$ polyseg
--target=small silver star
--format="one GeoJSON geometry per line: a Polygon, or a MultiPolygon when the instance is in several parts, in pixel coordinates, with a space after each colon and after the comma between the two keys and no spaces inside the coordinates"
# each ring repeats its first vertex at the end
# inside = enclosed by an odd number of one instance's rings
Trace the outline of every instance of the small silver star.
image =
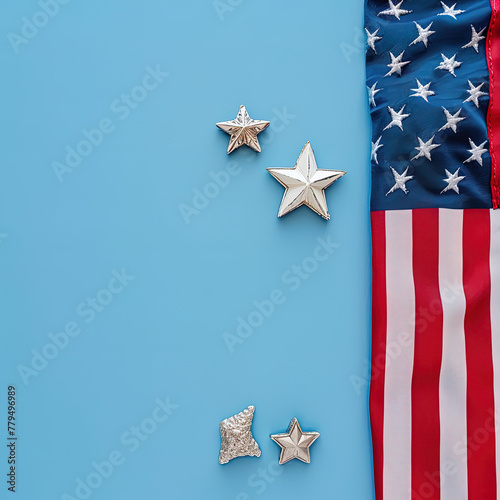
{"type": "Polygon", "coordinates": [[[378,164],[378,160],[377,151],[385,145],[379,143],[381,142],[382,136],[380,136],[375,143],[371,142],[371,160],[375,161],[377,165],[378,164]]]}
{"type": "Polygon", "coordinates": [[[216,123],[216,126],[231,136],[228,147],[227,152],[229,154],[238,148],[245,144],[257,152],[261,152],[261,150],[257,135],[269,126],[270,121],[256,120],[251,119],[244,105],[241,105],[238,112],[236,119],[229,121],[216,123]]]}
{"type": "Polygon", "coordinates": [[[417,137],[420,145],[414,148],[418,150],[418,154],[411,159],[414,160],[425,156],[429,161],[432,161],[431,155],[431,151],[436,148],[440,146],[440,144],[433,144],[434,137],[436,136],[432,136],[426,143],[419,137],[417,137]]]}
{"type": "Polygon", "coordinates": [[[400,174],[392,167],[390,167],[394,177],[395,183],[393,187],[386,193],[386,196],[400,189],[406,194],[408,194],[408,191],[406,187],[406,182],[407,182],[413,179],[413,176],[407,176],[407,174],[409,167],[406,168],[404,172],[400,174]]]}
{"type": "Polygon", "coordinates": [[[380,40],[382,40],[382,37],[376,35],[379,32],[380,28],[378,28],[372,33],[371,34],[367,28],[365,28],[365,30],[367,37],[367,45],[372,49],[375,54],[377,54],[375,43],[380,40]]]}
{"type": "Polygon", "coordinates": [[[319,169],[318,170],[313,150],[309,142],[307,142],[300,154],[296,164],[293,168],[268,168],[269,173],[286,188],[279,208],[278,217],[282,217],[302,205],[306,205],[326,220],[330,220],[325,195],[325,189],[341,177],[347,173],[343,171],[319,169]]]}
{"type": "Polygon", "coordinates": [[[389,0],[389,9],[382,11],[378,14],[378,16],[382,15],[386,15],[395,16],[399,21],[401,15],[406,15],[411,13],[413,11],[402,9],[400,8],[403,3],[404,0],[402,0],[396,5],[394,5],[393,1],[389,0]]]}
{"type": "Polygon", "coordinates": [[[417,22],[414,22],[418,31],[418,36],[410,45],[416,44],[420,42],[422,42],[427,49],[428,43],[428,39],[431,35],[435,33],[435,31],[431,31],[430,29],[433,23],[432,21],[426,28],[422,28],[417,22]]]}
{"type": "Polygon", "coordinates": [[[447,186],[442,190],[440,194],[442,194],[450,190],[452,190],[459,194],[459,188],[458,183],[464,179],[465,179],[465,176],[458,176],[458,175],[460,168],[458,168],[454,174],[451,174],[446,168],[445,170],[447,177],[447,179],[443,179],[446,183],[447,181],[447,186]]]}
{"type": "Polygon", "coordinates": [[[271,439],[277,443],[281,447],[281,451],[279,460],[279,464],[283,464],[295,458],[300,460],[306,463],[310,463],[310,453],[309,448],[321,435],[317,432],[303,432],[297,419],[293,418],[290,423],[286,433],[270,435],[271,439]]]}
{"type": "Polygon", "coordinates": [[[376,105],[375,99],[375,95],[383,89],[376,89],[376,86],[379,84],[376,81],[372,87],[367,87],[369,95],[369,101],[371,106],[375,107],[376,105]]]}
{"type": "Polygon", "coordinates": [[[442,7],[444,11],[443,13],[439,13],[438,15],[442,16],[446,15],[451,17],[456,20],[456,15],[458,15],[462,13],[465,13],[465,10],[457,10],[455,9],[456,5],[456,2],[452,7],[448,7],[445,3],[441,1],[442,7]]]}
{"type": "Polygon", "coordinates": [[[483,82],[479,85],[476,88],[470,81],[468,81],[470,89],[466,91],[471,95],[463,102],[473,102],[476,106],[477,108],[481,107],[479,105],[479,99],[480,97],[488,95],[486,92],[480,90],[486,82],[483,82]]]}
{"type": "Polygon", "coordinates": [[[417,89],[410,89],[416,93],[410,96],[421,97],[427,102],[428,102],[428,96],[436,95],[434,91],[429,90],[431,83],[431,82],[423,86],[417,78],[416,80],[418,87],[417,89]]]}
{"type": "Polygon", "coordinates": [[[452,129],[456,134],[457,130],[457,127],[458,123],[466,119],[464,118],[466,117],[461,117],[459,116],[462,110],[462,108],[460,108],[453,116],[446,108],[442,107],[446,117],[447,123],[442,127],[438,130],[440,131],[448,129],[452,129]]]}
{"type": "Polygon", "coordinates": [[[397,112],[392,108],[388,105],[388,110],[391,116],[391,122],[383,129],[384,131],[393,127],[393,126],[397,126],[403,131],[404,131],[402,121],[410,116],[410,114],[404,114],[403,112],[406,105],[402,105],[404,106],[397,112]]]}
{"type": "Polygon", "coordinates": [[[221,445],[219,457],[219,463],[223,464],[227,463],[234,458],[244,456],[261,456],[261,451],[257,443],[254,439],[251,430],[255,406],[248,406],[245,410],[220,422],[221,445]]]}
{"type": "Polygon", "coordinates": [[[486,28],[481,29],[479,33],[478,33],[473,25],[471,25],[472,33],[472,35],[471,42],[461,47],[464,48],[474,48],[477,54],[479,51],[479,42],[484,39],[486,38],[486,37],[482,35],[486,28]]]}
{"type": "Polygon", "coordinates": [[[410,61],[402,61],[403,56],[405,51],[403,51],[396,57],[394,56],[392,52],[390,52],[391,61],[392,62],[387,65],[390,69],[390,71],[385,75],[386,77],[396,73],[397,73],[400,77],[402,73],[402,69],[405,65],[409,64],[410,61]]]}
{"type": "Polygon", "coordinates": [[[472,161],[477,161],[481,167],[482,165],[483,167],[483,159],[482,157],[487,151],[486,147],[485,149],[484,147],[488,141],[484,141],[483,143],[478,146],[476,146],[474,142],[469,138],[469,142],[472,149],[468,150],[469,153],[471,153],[471,157],[464,161],[464,163],[468,163],[472,161]]]}
{"type": "Polygon", "coordinates": [[[459,67],[460,67],[462,63],[455,60],[457,54],[453,55],[453,57],[449,58],[448,58],[443,54],[441,54],[443,59],[443,60],[436,69],[440,69],[448,71],[455,77],[456,77],[455,71],[454,70],[459,67]]]}

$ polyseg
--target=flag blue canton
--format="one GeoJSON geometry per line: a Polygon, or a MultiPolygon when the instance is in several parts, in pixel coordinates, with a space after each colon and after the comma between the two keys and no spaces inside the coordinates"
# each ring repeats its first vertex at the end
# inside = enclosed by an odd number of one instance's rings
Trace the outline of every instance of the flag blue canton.
{"type": "Polygon", "coordinates": [[[491,159],[488,151],[487,114],[489,99],[489,74],[487,65],[485,40],[491,13],[489,1],[463,0],[457,3],[454,15],[445,14],[444,3],[434,0],[406,0],[396,9],[399,3],[382,0],[368,0],[365,21],[367,36],[367,87],[375,92],[369,92],[373,130],[371,171],[372,175],[371,210],[388,210],[422,208],[491,208],[491,159]]]}

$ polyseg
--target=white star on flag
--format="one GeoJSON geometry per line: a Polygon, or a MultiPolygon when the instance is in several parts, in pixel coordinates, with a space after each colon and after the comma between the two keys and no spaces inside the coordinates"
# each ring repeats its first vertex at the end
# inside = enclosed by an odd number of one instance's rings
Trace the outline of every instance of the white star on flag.
{"type": "Polygon", "coordinates": [[[380,136],[374,144],[372,141],[371,146],[371,160],[378,164],[378,160],[377,151],[384,146],[382,145],[384,144],[380,144],[380,142],[382,138],[382,136],[380,136]]]}
{"type": "Polygon", "coordinates": [[[414,95],[413,93],[410,97],[414,96],[415,97],[422,97],[427,103],[428,101],[428,96],[436,95],[435,94],[435,92],[430,90],[431,81],[427,85],[422,85],[418,79],[416,79],[416,84],[417,82],[418,88],[416,89],[410,89],[416,93],[414,95]]]}
{"type": "Polygon", "coordinates": [[[420,145],[414,148],[419,151],[417,155],[412,158],[412,161],[420,158],[424,157],[430,161],[432,161],[431,152],[434,149],[440,146],[440,144],[433,144],[434,137],[436,136],[432,136],[426,143],[419,137],[417,137],[420,145]]]}
{"type": "Polygon", "coordinates": [[[400,77],[402,73],[402,69],[405,65],[409,64],[409,61],[402,61],[403,56],[405,51],[403,51],[396,57],[394,56],[392,52],[390,52],[391,61],[392,62],[387,65],[390,69],[390,71],[384,76],[389,76],[395,73],[397,73],[400,77]]]}
{"type": "Polygon", "coordinates": [[[390,167],[394,177],[395,183],[393,187],[386,193],[386,196],[400,189],[407,195],[409,191],[406,187],[406,182],[407,182],[413,179],[413,176],[407,176],[407,174],[409,167],[406,168],[404,172],[400,174],[392,167],[390,167]]]}
{"type": "Polygon", "coordinates": [[[462,110],[461,107],[453,116],[446,108],[442,107],[446,117],[447,123],[442,127],[438,130],[440,131],[448,129],[452,129],[455,134],[457,131],[457,127],[458,123],[466,119],[464,118],[466,117],[461,117],[459,116],[462,110]]]}
{"type": "Polygon", "coordinates": [[[484,84],[484,82],[483,82],[479,85],[476,88],[469,80],[468,82],[470,89],[466,91],[471,95],[463,102],[472,102],[477,106],[475,107],[479,108],[479,99],[480,97],[488,95],[485,91],[480,91],[484,84]]]}
{"type": "Polygon", "coordinates": [[[367,87],[369,95],[369,101],[371,106],[375,107],[376,105],[375,99],[375,95],[383,89],[376,89],[378,82],[375,82],[373,86],[371,87],[367,87]]]}
{"type": "Polygon", "coordinates": [[[396,5],[394,5],[393,1],[389,0],[389,9],[382,11],[378,14],[378,16],[382,15],[386,15],[395,16],[399,21],[401,15],[406,15],[411,13],[413,11],[402,9],[400,8],[403,3],[404,0],[402,0],[396,5]]]}
{"type": "Polygon", "coordinates": [[[452,7],[448,7],[445,3],[441,1],[442,7],[444,11],[443,13],[440,13],[437,15],[442,16],[449,16],[456,20],[456,15],[460,14],[465,13],[465,10],[457,10],[455,9],[456,5],[456,2],[452,7]]]}
{"type": "Polygon", "coordinates": [[[376,42],[382,40],[382,37],[376,35],[379,32],[380,28],[378,28],[372,33],[371,34],[367,28],[365,28],[365,30],[367,37],[367,45],[372,49],[375,54],[377,54],[377,53],[375,45],[376,42]]]}
{"type": "Polygon", "coordinates": [[[410,45],[413,45],[422,42],[427,49],[428,43],[428,39],[431,35],[435,33],[435,31],[431,31],[430,29],[433,23],[432,21],[426,28],[422,28],[416,21],[414,22],[418,31],[418,37],[414,40],[412,41],[410,45]]]}
{"type": "Polygon", "coordinates": [[[483,36],[482,35],[486,28],[481,29],[479,33],[477,33],[475,27],[471,24],[472,34],[471,42],[461,47],[464,49],[467,48],[474,48],[477,54],[479,51],[479,42],[487,37],[483,36]]]}
{"type": "Polygon", "coordinates": [[[445,170],[447,177],[444,181],[447,182],[447,186],[442,190],[440,194],[442,194],[450,190],[454,191],[458,194],[460,194],[458,183],[464,179],[465,179],[465,176],[458,176],[458,175],[460,168],[458,168],[454,174],[451,174],[446,168],[445,170]]]}
{"type": "Polygon", "coordinates": [[[477,161],[481,167],[482,165],[483,167],[483,159],[482,157],[487,151],[486,147],[485,149],[484,147],[488,141],[484,141],[483,143],[478,146],[469,138],[469,141],[471,148],[468,152],[471,153],[471,157],[464,161],[464,163],[468,163],[473,161],[477,161]]]}
{"type": "Polygon", "coordinates": [[[447,58],[444,54],[441,54],[443,60],[436,69],[440,69],[448,71],[455,77],[456,77],[455,71],[454,70],[459,67],[460,67],[462,63],[455,60],[457,54],[453,55],[451,58],[447,58]]]}
{"type": "Polygon", "coordinates": [[[391,117],[391,122],[383,129],[384,131],[393,127],[393,126],[397,126],[403,131],[404,131],[402,123],[402,121],[410,116],[410,114],[404,114],[403,112],[406,105],[402,105],[404,106],[397,112],[392,108],[388,105],[388,112],[390,113],[391,117]]]}

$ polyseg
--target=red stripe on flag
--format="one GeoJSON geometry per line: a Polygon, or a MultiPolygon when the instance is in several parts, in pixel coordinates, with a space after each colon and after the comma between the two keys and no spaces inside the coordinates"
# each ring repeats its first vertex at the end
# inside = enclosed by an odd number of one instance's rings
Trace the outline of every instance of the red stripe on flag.
{"type": "Polygon", "coordinates": [[[495,428],[487,424],[491,421],[491,413],[494,409],[494,380],[492,352],[490,309],[491,282],[489,261],[490,255],[490,219],[489,210],[464,210],[463,239],[463,279],[466,308],[464,324],[465,330],[467,374],[467,411],[468,487],[469,499],[496,500],[495,428]]]}
{"type": "Polygon", "coordinates": [[[491,0],[492,15],[488,32],[486,45],[487,51],[487,61],[489,69],[490,79],[490,100],[487,119],[488,131],[490,146],[490,151],[492,162],[491,183],[493,208],[499,208],[500,204],[500,138],[499,134],[500,126],[500,84],[497,83],[497,75],[500,71],[500,0],[491,0]]]}
{"type": "Polygon", "coordinates": [[[443,315],[439,286],[439,209],[413,210],[413,271],[415,290],[415,329],[414,362],[412,384],[412,498],[420,499],[422,498],[440,500],[440,450],[439,383],[442,355],[443,315]]]}
{"type": "Polygon", "coordinates": [[[370,395],[370,408],[374,463],[375,492],[377,500],[383,500],[383,470],[384,454],[383,450],[384,412],[384,397],[385,375],[387,316],[386,283],[386,238],[385,211],[371,212],[372,242],[372,352],[370,395]]]}

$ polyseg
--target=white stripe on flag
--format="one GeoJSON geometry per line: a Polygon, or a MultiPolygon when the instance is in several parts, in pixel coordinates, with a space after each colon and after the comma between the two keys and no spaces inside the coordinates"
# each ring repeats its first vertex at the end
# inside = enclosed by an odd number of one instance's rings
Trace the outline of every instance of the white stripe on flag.
{"type": "Polygon", "coordinates": [[[386,212],[386,263],[387,285],[387,335],[384,404],[384,465],[383,470],[384,500],[409,500],[411,489],[411,423],[412,419],[411,402],[411,393],[414,350],[415,295],[412,266],[412,210],[386,212]]]}
{"type": "Polygon", "coordinates": [[[464,320],[466,305],[463,287],[463,210],[439,209],[439,283],[443,314],[443,345],[439,392],[440,426],[440,448],[441,500],[468,500],[467,483],[467,462],[462,455],[458,456],[454,450],[459,443],[462,449],[467,443],[466,399],[467,395],[464,320]]]}
{"type": "MultiPolygon", "coordinates": [[[[494,376],[494,386],[495,414],[498,414],[500,409],[498,403],[500,400],[500,210],[490,210],[491,243],[490,254],[491,290],[490,310],[491,316],[492,340],[492,349],[494,376]]],[[[500,430],[495,420],[496,467],[496,477],[500,479],[500,430]]],[[[500,499],[500,483],[497,486],[497,499],[500,499]]]]}

